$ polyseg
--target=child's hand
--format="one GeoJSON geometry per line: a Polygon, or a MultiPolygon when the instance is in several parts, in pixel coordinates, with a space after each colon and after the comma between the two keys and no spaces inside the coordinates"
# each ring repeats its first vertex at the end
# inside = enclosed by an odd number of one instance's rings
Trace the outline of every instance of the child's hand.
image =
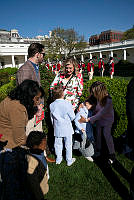
{"type": "Polygon", "coordinates": [[[85,107],[84,106],[83,103],[81,103],[78,108],[77,111],[79,112],[81,108],[85,107]]]}

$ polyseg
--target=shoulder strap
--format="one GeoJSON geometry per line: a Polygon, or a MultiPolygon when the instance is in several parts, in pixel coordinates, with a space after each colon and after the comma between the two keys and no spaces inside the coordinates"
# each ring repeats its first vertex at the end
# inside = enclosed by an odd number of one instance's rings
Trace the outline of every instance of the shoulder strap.
{"type": "Polygon", "coordinates": [[[71,80],[74,76],[73,74],[72,76],[68,81],[64,87],[63,91],[64,90],[65,90],[67,86],[71,81],[71,80]]]}

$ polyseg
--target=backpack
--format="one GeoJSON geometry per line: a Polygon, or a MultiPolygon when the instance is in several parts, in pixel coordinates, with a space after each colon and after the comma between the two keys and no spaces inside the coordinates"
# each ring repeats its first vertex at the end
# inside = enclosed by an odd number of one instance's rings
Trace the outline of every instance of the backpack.
{"type": "Polygon", "coordinates": [[[27,152],[28,154],[27,150],[20,147],[16,147],[11,151],[1,151],[0,156],[0,200],[31,200],[30,193],[28,190],[27,183],[27,170],[28,166],[26,156],[27,152]]]}

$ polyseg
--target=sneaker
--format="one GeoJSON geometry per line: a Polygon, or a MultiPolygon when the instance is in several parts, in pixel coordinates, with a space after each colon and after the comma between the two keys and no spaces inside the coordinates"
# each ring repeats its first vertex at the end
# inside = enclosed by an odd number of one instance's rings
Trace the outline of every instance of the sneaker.
{"type": "Polygon", "coordinates": [[[67,165],[67,166],[71,166],[76,160],[76,158],[72,158],[72,162],[68,164],[67,165]]]}
{"type": "Polygon", "coordinates": [[[56,161],[56,165],[60,165],[62,161],[61,159],[60,161],[56,161]]]}
{"type": "Polygon", "coordinates": [[[92,162],[94,161],[92,157],[85,157],[86,159],[92,162]]]}
{"type": "Polygon", "coordinates": [[[108,163],[111,164],[113,164],[114,161],[110,159],[108,159],[108,163]]]}
{"type": "Polygon", "coordinates": [[[113,159],[108,159],[108,164],[112,165],[116,160],[115,158],[113,159]]]}
{"type": "Polygon", "coordinates": [[[56,162],[56,165],[60,165],[62,163],[60,162],[56,162]]]}

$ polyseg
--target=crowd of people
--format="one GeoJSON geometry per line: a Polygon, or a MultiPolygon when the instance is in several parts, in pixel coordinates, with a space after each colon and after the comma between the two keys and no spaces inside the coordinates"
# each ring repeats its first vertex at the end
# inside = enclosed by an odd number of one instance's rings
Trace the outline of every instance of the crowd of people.
{"type": "MultiPolygon", "coordinates": [[[[39,66],[43,61],[45,53],[44,46],[38,43],[32,43],[28,49],[28,59],[18,71],[16,77],[16,88],[10,92],[6,98],[0,103],[0,171],[1,175],[0,186],[0,190],[3,200],[8,200],[12,199],[16,200],[20,199],[29,200],[42,200],[49,189],[48,185],[49,173],[47,162],[56,162],[57,165],[61,164],[63,158],[62,151],[65,143],[67,167],[71,166],[76,160],[73,156],[73,151],[76,150],[80,152],[86,159],[92,162],[102,154],[102,134],[104,137],[108,154],[107,161],[110,165],[116,161],[114,143],[111,133],[112,125],[114,121],[114,112],[112,99],[104,83],[99,81],[93,82],[89,89],[89,97],[82,103],[79,102],[83,89],[83,77],[82,72],[86,70],[85,64],[81,62],[79,63],[72,57],[65,60],[62,67],[59,63],[51,68],[50,64],[46,64],[47,69],[54,71],[56,75],[50,86],[51,104],[49,105],[51,122],[50,126],[53,126],[55,140],[54,141],[55,159],[49,158],[47,154],[47,139],[46,135],[43,131],[42,124],[44,117],[43,111],[44,103],[43,99],[44,95],[44,91],[41,85],[39,66]],[[27,190],[24,189],[25,185],[21,182],[19,186],[17,186],[18,182],[14,181],[15,177],[13,172],[19,170],[25,165],[22,175],[22,178],[25,182],[27,186],[27,190]],[[23,158],[15,165],[15,159],[20,157],[23,158]],[[4,165],[6,171],[2,170],[4,165]],[[12,175],[7,176],[6,172],[12,175]],[[13,189],[11,191],[12,185],[14,185],[13,189]],[[24,158],[25,162],[21,163],[24,158]],[[20,191],[23,187],[23,192],[20,191]],[[3,163],[5,159],[7,162],[3,163]],[[4,185],[6,181],[8,184],[4,185]],[[14,171],[12,170],[14,166],[14,171]]],[[[91,58],[87,66],[87,71],[89,76],[89,80],[93,79],[94,67],[93,61],[91,58]]],[[[114,70],[114,65],[113,58],[110,58],[109,65],[109,71],[111,78],[113,78],[114,70]]],[[[98,67],[101,76],[103,76],[105,69],[104,63],[102,59],[99,60],[98,67]]],[[[133,115],[128,114],[129,122],[128,126],[130,142],[131,144],[133,136],[130,134],[130,130],[133,125],[131,117],[133,115]]],[[[130,111],[129,106],[127,106],[127,114],[130,111]]],[[[131,83],[129,88],[133,88],[131,83]]],[[[131,146],[133,149],[133,142],[131,146]]],[[[127,98],[129,96],[127,92],[127,98]]]]}
{"type": "MultiPolygon", "coordinates": [[[[99,62],[98,63],[98,68],[97,68],[100,75],[102,78],[104,75],[106,70],[107,75],[109,74],[111,79],[113,79],[114,71],[114,61],[113,57],[110,57],[108,63],[104,63],[103,58],[100,58],[99,62]],[[107,65],[106,67],[104,66],[107,65]]],[[[93,78],[94,73],[95,69],[95,65],[93,61],[93,59],[89,59],[86,65],[83,61],[80,61],[78,64],[78,66],[79,72],[83,74],[86,73],[88,74],[89,80],[92,80],[93,78]]],[[[54,74],[57,75],[62,68],[65,67],[62,65],[64,64],[60,62],[54,63],[46,63],[46,68],[54,74]]]]}

